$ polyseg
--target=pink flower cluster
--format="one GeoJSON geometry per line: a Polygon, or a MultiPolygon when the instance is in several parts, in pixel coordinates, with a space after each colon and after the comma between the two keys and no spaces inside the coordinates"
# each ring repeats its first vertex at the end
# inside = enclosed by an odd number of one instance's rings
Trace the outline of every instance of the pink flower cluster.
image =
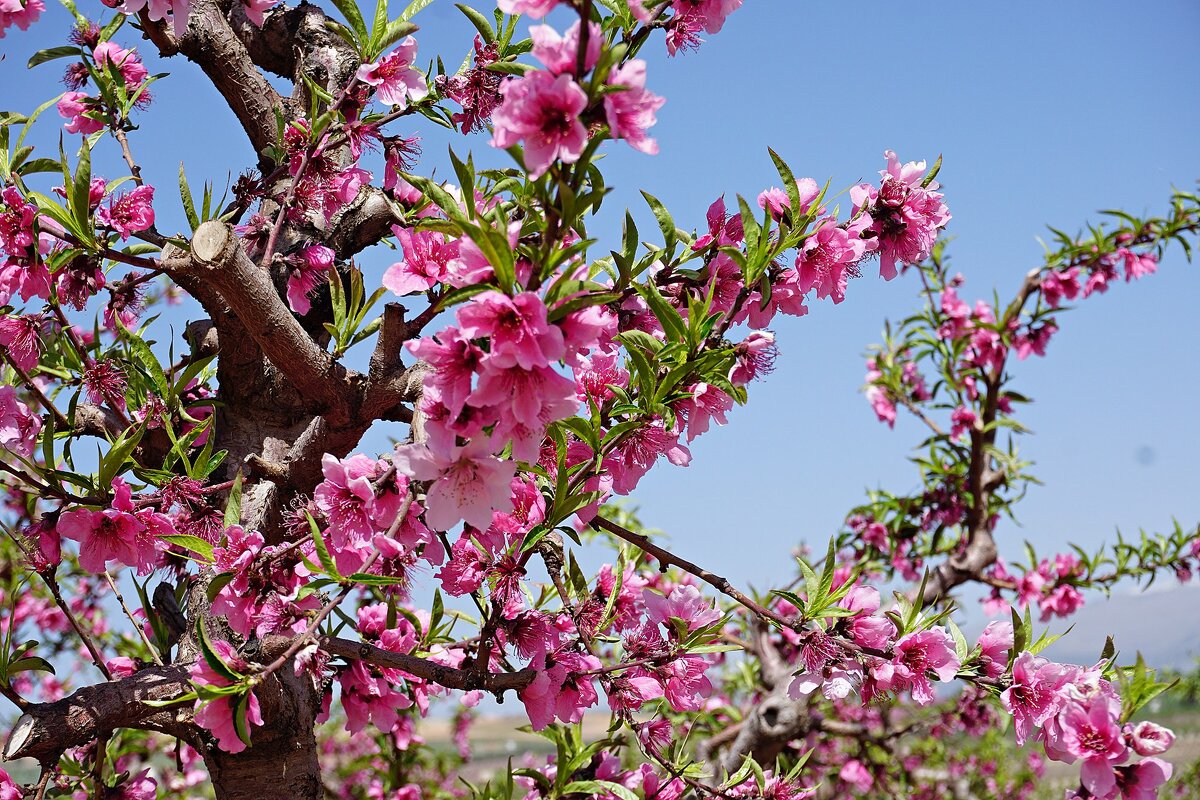
{"type": "Polygon", "coordinates": [[[1073,795],[1101,800],[1154,800],[1159,787],[1171,777],[1172,766],[1157,757],[1173,745],[1174,733],[1151,722],[1121,724],[1122,704],[1116,687],[1101,676],[1099,669],[1055,663],[1023,651],[1013,663],[1012,683],[1001,695],[1001,703],[1013,715],[1018,745],[1033,737],[1042,743],[1047,756],[1053,760],[1071,764],[1081,761],[1081,781],[1086,793],[1073,795]],[[1126,763],[1133,755],[1145,757],[1134,763],[1126,763]]]}
{"type": "Polygon", "coordinates": [[[109,507],[97,511],[81,508],[65,512],[59,517],[56,528],[59,535],[80,543],[79,563],[85,570],[95,573],[103,573],[110,561],[134,568],[142,575],[148,575],[156,566],[162,543],[160,537],[177,533],[172,521],[165,515],[148,507],[138,507],[134,505],[130,486],[119,476],[112,483],[113,497],[109,507]]]}
{"type": "Polygon", "coordinates": [[[38,217],[36,207],[31,203],[27,202],[15,186],[9,186],[0,191],[0,305],[7,305],[12,297],[19,295],[24,300],[35,298],[48,299],[50,295],[50,274],[42,258],[43,250],[35,225],[38,217]]]}
{"type": "MultiPolygon", "coordinates": [[[[1072,554],[1058,554],[1053,561],[1044,558],[1032,569],[1026,570],[1018,580],[1010,573],[1004,560],[1000,558],[987,574],[992,582],[1013,585],[1018,606],[1025,608],[1034,605],[1039,609],[1043,623],[1055,616],[1066,619],[1080,609],[1085,603],[1084,595],[1072,582],[1081,572],[1079,560],[1072,554]]],[[[1001,588],[993,588],[991,595],[983,601],[985,612],[989,614],[1007,613],[1008,603],[1001,597],[1001,588]]]]}
{"type": "MultiPolygon", "coordinates": [[[[585,53],[578,53],[584,37],[578,21],[563,36],[547,25],[532,27],[533,54],[546,68],[503,83],[498,87],[503,100],[492,112],[493,130],[492,145],[503,149],[524,143],[524,164],[531,178],[536,179],[545,173],[556,160],[571,165],[581,156],[589,137],[585,113],[593,102],[578,82],[598,63],[604,35],[598,25],[589,23],[585,53]]],[[[633,58],[608,76],[607,84],[615,89],[603,96],[604,112],[611,136],[624,139],[634,148],[649,154],[657,153],[657,145],[646,131],[656,123],[656,111],[666,102],[645,89],[646,63],[633,58]]],[[[512,6],[528,13],[538,11],[525,4],[516,3],[512,6]]]]}
{"type": "MultiPolygon", "coordinates": [[[[823,208],[812,208],[821,191],[814,180],[806,177],[795,182],[802,205],[794,211],[786,192],[773,186],[760,194],[758,204],[778,220],[789,214],[796,220],[802,215],[816,214],[810,233],[799,246],[793,269],[774,269],[770,298],[765,303],[759,292],[753,291],[738,313],[738,321],[747,320],[752,327],[765,328],[777,311],[799,317],[808,313],[805,296],[814,291],[816,298],[843,302],[849,278],[858,276],[860,263],[877,253],[880,258],[880,275],[887,281],[897,276],[897,264],[915,264],[927,257],[937,236],[951,219],[934,182],[922,187],[925,162],[911,162],[901,165],[893,152],[887,150],[888,168],[880,172],[884,179],[878,188],[863,183],[850,191],[855,205],[850,219],[841,223],[823,208]]],[[[710,233],[696,242],[696,248],[740,242],[740,216],[734,215],[725,223],[724,204],[709,209],[710,233]]],[[[733,285],[741,274],[724,253],[715,257],[710,268],[715,274],[724,270],[733,285]]],[[[872,402],[886,422],[891,414],[882,398],[872,402]]]]}

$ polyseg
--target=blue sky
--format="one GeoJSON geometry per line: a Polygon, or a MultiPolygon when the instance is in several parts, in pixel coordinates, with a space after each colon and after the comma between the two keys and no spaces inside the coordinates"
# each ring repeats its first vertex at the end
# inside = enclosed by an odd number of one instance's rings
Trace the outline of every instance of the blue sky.
{"type": "MultiPolygon", "coordinates": [[[[945,157],[940,179],[952,214],[952,261],[967,278],[966,297],[1011,294],[1042,252],[1037,239],[1049,224],[1071,231],[1111,206],[1151,214],[1162,210],[1172,187],[1192,189],[1199,174],[1200,74],[1195,65],[1200,6],[1189,0],[1144,3],[1137,11],[1120,2],[1009,3],[1000,14],[989,4],[949,2],[821,4],[784,0],[749,0],[699,52],[668,60],[660,37],[647,47],[650,88],[669,99],[654,130],[663,152],[650,158],[618,144],[606,146],[606,179],[616,189],[593,232],[612,237],[628,204],[645,220],[638,188],[660,196],[683,227],[702,223],[705,207],[720,193],[751,195],[778,181],[765,148],[773,146],[797,171],[842,188],[875,175],[887,147],[906,159],[945,157]]],[[[914,281],[882,282],[870,274],[852,284],[841,306],[818,303],[804,319],[785,318],[775,327],[783,354],[772,377],[753,387],[750,406],[734,411],[730,424],[696,441],[690,468],[659,467],[635,495],[647,523],[669,530],[679,551],[741,582],[763,587],[790,577],[789,549],[801,540],[823,543],[867,488],[912,489],[917,475],[905,459],[922,432],[903,419],[893,432],[878,424],[860,394],[863,349],[877,338],[885,318],[900,318],[916,306],[914,281]]],[[[1199,272],[1175,249],[1156,275],[1130,286],[1122,284],[1063,316],[1048,358],[1015,365],[1016,388],[1037,400],[1021,419],[1036,432],[1023,443],[1046,487],[1034,489],[1020,508],[1022,529],[1005,522],[999,531],[1002,551],[1015,555],[1025,537],[1047,553],[1071,540],[1092,545],[1115,530],[1166,529],[1173,516],[1190,525],[1200,520],[1196,355],[1199,272]]],[[[160,229],[182,227],[174,185],[178,162],[185,159],[194,187],[206,178],[222,182],[254,160],[228,109],[191,63],[150,59],[152,71],[168,71],[131,141],[150,181],[159,185],[160,229]]],[[[27,73],[23,65],[33,50],[61,43],[70,21],[56,6],[30,31],[0,40],[0,106],[24,112],[59,90],[60,61],[27,73]]],[[[441,54],[450,67],[460,63],[473,30],[448,0],[437,0],[417,17],[422,60],[441,54]]],[[[447,176],[446,135],[417,126],[426,135],[424,166],[447,176]]],[[[484,138],[454,136],[454,146],[486,163],[503,163],[484,138]]],[[[33,139],[56,151],[58,122],[50,111],[33,139]]],[[[96,158],[109,177],[123,174],[110,141],[96,158]]],[[[362,260],[369,276],[391,261],[386,252],[362,260]]],[[[129,28],[119,36],[125,46],[138,41],[129,28]]]]}

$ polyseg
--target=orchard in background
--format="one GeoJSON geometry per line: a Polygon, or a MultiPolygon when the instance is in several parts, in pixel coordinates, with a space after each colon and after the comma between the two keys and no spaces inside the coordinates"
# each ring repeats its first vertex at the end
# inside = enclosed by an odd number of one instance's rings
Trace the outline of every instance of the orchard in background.
{"type": "MultiPolygon", "coordinates": [[[[1034,797],[1047,759],[1077,766],[1070,798],[1153,799],[1171,776],[1172,730],[1134,715],[1170,685],[1107,641],[1084,666],[1048,661],[1038,624],[1077,611],[1085,590],[1172,573],[1187,581],[1200,556],[1198,531],[1186,529],[1005,564],[993,534],[1033,479],[1021,453],[1014,365],[1045,353],[1070,304],[1154,273],[1169,245],[1189,252],[1200,225],[1200,201],[1180,192],[1157,219],[1113,213],[1107,223],[1059,240],[1011,298],[972,301],[938,239],[952,217],[932,167],[888,153],[878,181],[850,187],[842,200],[770,151],[781,186],[713,202],[705,219],[679,224],[655,197],[644,195],[658,230],[640,231],[627,211],[620,241],[597,242],[586,229],[607,195],[600,155],[625,145],[652,157],[659,98],[639,52],[653,46],[681,55],[717,33],[742,0],[500,0],[494,16],[460,5],[479,33],[457,73],[418,49],[414,21],[431,0],[415,0],[400,15],[334,0],[337,12],[260,0],[128,0],[114,9],[77,9],[70,37],[30,61],[65,63],[67,91],[39,108],[0,115],[0,443],[5,496],[0,691],[16,710],[2,756],[40,764],[37,780],[22,787],[0,770],[0,798],[515,798],[1034,797]],[[851,279],[872,271],[916,287],[921,304],[870,351],[865,395],[882,422],[910,412],[929,430],[918,450],[919,492],[871,494],[818,556],[802,553],[792,584],[753,597],[645,529],[621,502],[653,467],[686,467],[691,442],[744,403],[778,356],[771,320],[844,300],[851,279]],[[260,158],[220,193],[141,171],[137,120],[171,84],[150,75],[134,45],[139,35],[161,54],[194,61],[222,95],[260,158]],[[488,781],[464,779],[473,710],[486,695],[514,699],[555,749],[547,763],[515,761],[488,781]],[[421,174],[421,143],[403,129],[416,114],[445,126],[456,183],[421,174]],[[953,621],[955,591],[984,583],[995,620],[972,642],[953,621]],[[414,725],[440,703],[453,713],[455,753],[426,745],[414,725]],[[187,294],[206,314],[179,339],[155,311],[187,294]],[[395,264],[379,274],[357,268],[355,255],[382,244],[395,248],[395,264]],[[129,175],[105,181],[90,166],[96,149],[119,151],[129,175]],[[160,231],[155,213],[178,192],[190,231],[160,231]],[[484,141],[512,156],[506,169],[477,169],[467,150],[484,141]],[[31,128],[57,124],[64,145],[48,153],[25,144],[31,128]],[[596,575],[585,574],[575,554],[584,546],[613,553],[596,575]],[[586,712],[612,716],[606,733],[589,741],[578,726],[586,712]],[[368,430],[401,442],[382,454],[360,451],[368,430]],[[995,756],[1006,736],[1027,749],[1004,760],[995,756]],[[536,24],[556,7],[569,26],[536,24]]],[[[42,0],[0,0],[0,34],[35,23],[42,0]]]]}

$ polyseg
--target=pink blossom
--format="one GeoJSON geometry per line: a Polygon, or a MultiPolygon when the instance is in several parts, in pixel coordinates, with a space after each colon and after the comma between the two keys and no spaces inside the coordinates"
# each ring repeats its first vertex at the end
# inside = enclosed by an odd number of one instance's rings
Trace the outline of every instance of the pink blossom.
{"type": "Polygon", "coordinates": [[[1170,749],[1175,740],[1175,734],[1169,729],[1149,721],[1142,721],[1132,728],[1128,737],[1133,748],[1138,755],[1145,756],[1152,756],[1161,754],[1170,749]]]}
{"type": "Polygon", "coordinates": [[[93,50],[93,56],[98,67],[102,69],[110,65],[119,72],[124,82],[127,92],[131,95],[148,79],[149,73],[138,57],[135,50],[122,48],[114,42],[110,40],[99,43],[93,50]]]}
{"type": "Polygon", "coordinates": [[[242,8],[248,19],[258,28],[262,28],[265,22],[265,13],[279,2],[279,0],[241,0],[242,8]]]}
{"type": "Polygon", "coordinates": [[[1123,247],[1116,250],[1115,255],[1121,258],[1124,263],[1126,282],[1155,273],[1157,269],[1157,259],[1151,252],[1140,254],[1123,247]]]}
{"type": "Polygon", "coordinates": [[[867,793],[872,787],[875,782],[870,771],[858,759],[851,759],[844,764],[839,772],[839,778],[852,786],[860,793],[867,793]]]}
{"type": "Polygon", "coordinates": [[[955,408],[951,415],[951,438],[958,438],[973,430],[977,420],[977,416],[972,409],[962,406],[955,408]]]}
{"type": "Polygon", "coordinates": [[[981,649],[980,662],[984,669],[984,673],[990,677],[997,677],[1005,672],[1008,663],[1009,653],[1013,646],[1014,640],[1014,631],[1012,623],[1008,621],[993,621],[987,625],[977,641],[977,646],[981,649]]]}
{"type": "Polygon", "coordinates": [[[656,95],[645,89],[646,63],[640,59],[631,59],[608,77],[607,85],[625,87],[620,90],[604,95],[604,104],[607,121],[612,135],[625,140],[634,149],[650,155],[657,154],[659,149],[657,141],[647,135],[648,129],[657,123],[656,112],[666,103],[665,98],[656,95]]]}
{"type": "Polygon", "coordinates": [[[97,220],[102,224],[112,228],[120,234],[122,240],[128,239],[131,234],[149,229],[154,225],[155,215],[152,205],[155,190],[152,186],[144,185],[110,200],[107,207],[101,207],[97,212],[97,220]]]}
{"type": "MultiPolygon", "coordinates": [[[[238,734],[234,719],[236,697],[225,696],[206,702],[197,709],[194,716],[196,723],[214,735],[220,748],[229,753],[238,753],[246,749],[247,745],[238,734]]],[[[221,687],[232,685],[233,681],[210,666],[206,658],[199,658],[191,667],[191,678],[197,685],[221,687]]],[[[234,674],[244,674],[249,671],[249,665],[238,656],[232,645],[223,640],[215,640],[211,642],[214,652],[234,674]]],[[[246,709],[247,726],[262,726],[264,722],[258,701],[252,690],[248,690],[246,709]]]]}
{"type": "Polygon", "coordinates": [[[527,370],[546,366],[563,358],[565,353],[564,336],[559,328],[548,323],[546,306],[539,296],[531,292],[523,292],[511,298],[497,291],[489,291],[477,295],[458,310],[457,315],[462,333],[469,338],[490,338],[490,353],[485,363],[488,368],[506,368],[516,366],[527,370]]]}
{"type": "MultiPolygon", "coordinates": [[[[791,207],[790,199],[786,191],[777,187],[771,187],[758,195],[758,206],[765,210],[769,207],[772,217],[780,220],[791,207]]],[[[821,187],[814,179],[807,177],[796,180],[795,184],[799,194],[801,206],[797,214],[804,215],[809,213],[813,203],[821,192],[821,187]]],[[[824,213],[824,207],[820,208],[817,213],[824,213]]]]}
{"type": "Polygon", "coordinates": [[[721,426],[727,425],[727,413],[733,408],[734,399],[720,389],[705,383],[699,383],[691,387],[692,397],[679,402],[677,410],[686,418],[687,428],[687,440],[690,444],[695,438],[708,430],[710,422],[714,420],[721,426]]]}
{"type": "Polygon", "coordinates": [[[490,408],[500,417],[493,431],[493,441],[497,447],[508,441],[512,441],[514,458],[530,462],[536,461],[546,429],[551,423],[574,414],[579,405],[574,382],[547,366],[525,369],[517,365],[509,367],[493,367],[491,355],[486,361],[476,389],[468,398],[468,403],[477,408],[490,408]]]}
{"type": "Polygon", "coordinates": [[[594,686],[592,677],[579,674],[599,669],[603,666],[598,659],[590,655],[561,650],[544,656],[541,664],[534,665],[537,670],[534,680],[517,694],[525,707],[534,730],[542,730],[556,718],[565,723],[573,724],[581,720],[585,709],[596,704],[599,698],[594,686]]]}
{"type": "Polygon", "coordinates": [[[107,562],[114,560],[122,564],[132,566],[138,563],[138,539],[145,526],[132,514],[110,509],[99,511],[77,509],[63,513],[59,519],[57,530],[61,536],[80,542],[79,562],[84,569],[93,573],[104,573],[107,562]]]}
{"type": "Polygon", "coordinates": [[[544,17],[559,4],[560,0],[497,0],[497,4],[500,10],[507,14],[521,15],[522,14],[538,18],[544,17]]]}
{"type": "Polygon", "coordinates": [[[1057,307],[1064,297],[1069,300],[1073,300],[1078,296],[1080,289],[1078,281],[1079,267],[1072,267],[1068,269],[1047,273],[1042,279],[1040,285],[1043,297],[1050,306],[1057,307]]]}
{"type": "Polygon", "coordinates": [[[722,28],[727,17],[736,10],[741,7],[743,0],[674,0],[672,6],[677,18],[685,18],[712,34],[718,33],[722,28]]]}
{"type": "Polygon", "coordinates": [[[775,334],[769,331],[753,331],[740,343],[733,348],[736,360],[729,376],[730,382],[737,386],[743,386],[753,380],[760,379],[773,371],[779,351],[775,343],[775,334]]]}
{"type": "Polygon", "coordinates": [[[411,35],[400,42],[396,49],[373,64],[365,64],[358,69],[356,77],[364,83],[375,88],[377,98],[384,103],[401,108],[406,108],[410,100],[415,102],[424,98],[428,92],[424,75],[412,66],[416,56],[417,42],[411,35]]]}
{"type": "Polygon", "coordinates": [[[1158,758],[1147,758],[1135,764],[1117,768],[1116,773],[1117,788],[1124,800],[1157,800],[1160,788],[1172,777],[1173,765],[1158,758]]]}
{"type": "MultiPolygon", "coordinates": [[[[568,73],[573,75],[576,71],[581,35],[581,24],[577,20],[561,37],[554,28],[547,25],[531,26],[530,31],[532,42],[532,54],[554,75],[568,73]]],[[[591,70],[599,60],[603,38],[602,28],[594,22],[590,22],[588,40],[582,69],[585,73],[591,70]]]]}
{"type": "Polygon", "coordinates": [[[678,466],[688,466],[691,460],[691,451],[679,442],[679,431],[667,431],[660,420],[642,426],[629,433],[606,463],[612,473],[613,491],[622,495],[629,494],[660,456],[666,456],[669,462],[678,466]]]}
{"type": "Polygon", "coordinates": [[[440,282],[444,281],[459,262],[459,242],[435,231],[406,229],[397,227],[394,231],[404,256],[404,260],[397,262],[387,269],[382,278],[383,285],[399,296],[427,291],[440,282]]]}
{"type": "Polygon", "coordinates": [[[509,485],[515,472],[515,462],[501,460],[491,455],[487,439],[477,439],[464,446],[455,446],[444,452],[436,452],[423,444],[404,445],[395,449],[394,464],[400,473],[418,480],[434,480],[427,493],[426,521],[435,530],[446,531],[462,519],[479,530],[490,526],[493,509],[508,509],[512,508],[509,485]]]}
{"type": "Polygon", "coordinates": [[[29,457],[32,453],[42,426],[41,418],[30,411],[29,407],[18,398],[14,387],[9,385],[0,386],[0,447],[23,457],[29,457]]]}
{"type": "Polygon", "coordinates": [[[1033,727],[1042,725],[1059,710],[1061,702],[1058,691],[1067,682],[1069,674],[1066,668],[1025,651],[1018,656],[1013,665],[1012,683],[1000,696],[1002,706],[1013,715],[1017,745],[1023,745],[1028,738],[1033,727]]]}
{"type": "Polygon", "coordinates": [[[1057,718],[1060,728],[1059,746],[1073,758],[1082,758],[1081,782],[1096,797],[1109,797],[1116,786],[1116,775],[1112,764],[1126,758],[1127,750],[1119,721],[1120,703],[1103,694],[1088,699],[1085,703],[1071,702],[1057,718]]]}
{"type": "MultiPolygon", "coordinates": [[[[0,800],[21,800],[23,794],[21,788],[14,782],[9,774],[2,768],[0,768],[0,800]]],[[[0,37],[3,33],[3,27],[2,20],[0,20],[0,37]]],[[[6,12],[0,12],[1,15],[6,12]]]]}
{"type": "Polygon", "coordinates": [[[444,329],[433,337],[426,337],[406,345],[411,353],[431,366],[424,379],[425,386],[436,390],[442,403],[454,414],[458,415],[472,390],[471,381],[485,355],[482,349],[476,345],[459,329],[451,326],[444,329]]]}
{"type": "Polygon", "coordinates": [[[670,631],[672,630],[672,618],[682,620],[686,625],[688,631],[694,631],[712,624],[721,618],[721,613],[713,607],[712,603],[701,595],[698,589],[692,585],[676,586],[667,597],[648,588],[643,590],[642,598],[647,610],[647,618],[650,622],[660,624],[670,631]]]}
{"type": "Polygon", "coordinates": [[[298,254],[290,260],[292,266],[287,285],[287,297],[290,309],[299,314],[307,314],[311,308],[310,294],[327,279],[330,270],[334,268],[335,254],[331,249],[322,245],[310,245],[300,250],[298,254]]]}
{"type": "Polygon", "coordinates": [[[137,15],[142,9],[147,9],[147,17],[152,21],[162,21],[170,17],[174,32],[177,37],[182,36],[187,31],[187,23],[190,11],[190,0],[126,0],[116,8],[126,15],[137,15]]]}
{"type": "Polygon", "coordinates": [[[105,123],[94,118],[94,114],[99,110],[97,102],[85,93],[76,91],[69,91],[64,93],[57,103],[57,109],[60,115],[69,120],[65,127],[68,132],[81,134],[86,136],[100,131],[105,128],[105,123]]]}
{"type": "Polygon", "coordinates": [[[960,663],[956,654],[953,641],[944,628],[936,627],[917,633],[905,635],[896,642],[892,661],[872,668],[872,677],[882,689],[896,691],[910,690],[913,698],[919,705],[930,705],[935,698],[927,672],[932,671],[940,681],[950,681],[957,673],[960,663]]]}
{"type": "Polygon", "coordinates": [[[884,153],[888,167],[880,173],[883,179],[879,190],[864,184],[851,190],[851,197],[856,209],[865,210],[871,216],[871,230],[876,234],[880,256],[880,275],[887,281],[897,276],[897,264],[914,264],[926,259],[931,251],[939,230],[947,225],[952,217],[936,190],[940,186],[934,181],[923,187],[925,162],[911,162],[901,165],[895,153],[889,150],[884,153]]]}
{"type": "Polygon", "coordinates": [[[16,25],[20,30],[25,31],[37,20],[45,9],[43,0],[0,0],[0,38],[4,38],[5,30],[12,25],[16,25]]]}
{"type": "Polygon", "coordinates": [[[832,298],[834,303],[842,303],[847,282],[847,271],[865,256],[867,244],[860,236],[862,226],[857,224],[844,228],[831,221],[826,221],[800,245],[795,265],[799,274],[801,291],[806,292],[815,288],[817,299],[832,298]]]}
{"type": "Polygon", "coordinates": [[[580,118],[587,105],[587,96],[569,75],[553,76],[545,71],[533,71],[519,79],[510,79],[499,87],[504,100],[493,112],[494,132],[491,145],[501,148],[511,147],[523,141],[525,145],[524,161],[531,178],[539,178],[557,158],[566,163],[574,163],[581,155],[587,140],[587,132],[580,118]]]}

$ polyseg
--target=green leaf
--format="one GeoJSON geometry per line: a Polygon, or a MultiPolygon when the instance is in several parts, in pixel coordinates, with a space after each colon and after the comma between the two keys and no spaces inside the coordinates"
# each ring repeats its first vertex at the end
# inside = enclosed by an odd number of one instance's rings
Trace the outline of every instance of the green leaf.
{"type": "Polygon", "coordinates": [[[81,228],[90,228],[91,213],[90,204],[91,161],[89,144],[85,136],[81,143],[76,170],[71,189],[71,203],[73,207],[74,216],[81,228]]]}
{"type": "Polygon", "coordinates": [[[173,388],[157,358],[141,336],[128,329],[117,317],[117,323],[123,337],[128,344],[132,353],[147,371],[160,397],[166,400],[169,406],[174,405],[174,399],[173,388]]]}
{"type": "Polygon", "coordinates": [[[31,56],[27,63],[27,68],[31,69],[41,64],[49,61],[67,57],[82,57],[82,50],[76,46],[57,46],[37,51],[31,56]]]}
{"type": "Polygon", "coordinates": [[[664,236],[664,246],[668,253],[672,252],[677,239],[676,228],[672,217],[661,201],[643,190],[641,193],[651,209],[664,236]]]}
{"type": "Polygon", "coordinates": [[[332,0],[335,7],[339,10],[349,23],[352,30],[356,35],[359,44],[365,44],[370,37],[363,17],[358,7],[356,0],[332,0]]]}
{"type": "Polygon", "coordinates": [[[241,503],[243,491],[243,482],[242,473],[239,469],[233,481],[224,513],[223,522],[224,527],[226,528],[239,524],[240,520],[241,503]]]}
{"type": "Polygon", "coordinates": [[[212,544],[197,536],[185,534],[171,534],[158,537],[162,540],[197,554],[206,562],[212,562],[214,557],[214,548],[212,544]]]}
{"type": "Polygon", "coordinates": [[[339,582],[343,580],[334,561],[329,552],[325,541],[316,521],[311,514],[307,514],[311,532],[318,558],[323,569],[332,579],[339,582]]]}
{"type": "Polygon", "coordinates": [[[41,671],[56,674],[53,665],[42,657],[36,656],[26,656],[13,661],[7,665],[6,672],[6,676],[9,680],[15,674],[26,671],[41,671]]]}
{"type": "Polygon", "coordinates": [[[122,472],[127,461],[138,445],[145,429],[144,421],[131,430],[123,431],[101,460],[98,472],[98,485],[108,488],[114,478],[122,472]]]}
{"type": "Polygon", "coordinates": [[[475,9],[460,3],[456,3],[456,7],[468,18],[478,31],[485,41],[490,44],[497,41],[496,33],[491,24],[483,14],[475,9]]]}
{"type": "Polygon", "coordinates": [[[204,619],[199,619],[196,624],[198,641],[202,655],[210,668],[220,676],[234,683],[241,681],[244,676],[232,669],[220,656],[215,650],[209,638],[206,625],[204,619]]]}
{"type": "Polygon", "coordinates": [[[686,342],[687,326],[679,312],[663,296],[653,281],[636,286],[638,291],[662,326],[669,342],[686,342]]]}
{"type": "Polygon", "coordinates": [[[196,211],[194,203],[194,198],[187,181],[183,162],[181,160],[179,168],[179,184],[180,194],[186,218],[193,232],[199,227],[201,221],[196,211]]]}
{"type": "Polygon", "coordinates": [[[211,602],[215,599],[222,589],[232,581],[236,577],[235,573],[226,572],[215,575],[209,583],[206,592],[207,599],[211,602]]]}
{"type": "Polygon", "coordinates": [[[430,5],[434,0],[413,0],[409,4],[399,16],[399,21],[406,21],[410,20],[418,13],[430,5]]]}

